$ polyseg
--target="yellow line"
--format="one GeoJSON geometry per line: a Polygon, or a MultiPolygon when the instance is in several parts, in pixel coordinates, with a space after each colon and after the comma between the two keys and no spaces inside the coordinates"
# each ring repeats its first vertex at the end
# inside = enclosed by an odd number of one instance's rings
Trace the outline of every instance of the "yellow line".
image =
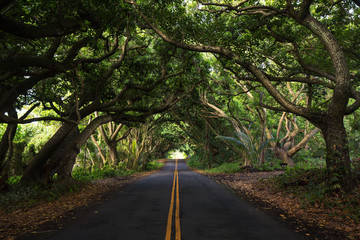
{"type": "Polygon", "coordinates": [[[176,196],[177,194],[176,201],[176,207],[175,220],[176,232],[175,236],[175,240],[180,240],[181,238],[180,218],[180,208],[179,191],[179,184],[178,175],[178,171],[176,170],[177,181],[176,188],[176,196]]]}
{"type": "Polygon", "coordinates": [[[173,187],[172,188],[171,199],[169,211],[168,216],[167,227],[166,231],[166,235],[165,240],[170,240],[171,238],[171,233],[172,221],[172,217],[174,201],[175,185],[176,177],[174,173],[173,187]]]}
{"type": "Polygon", "coordinates": [[[178,170],[177,171],[178,160],[176,159],[174,175],[172,191],[171,196],[170,208],[169,209],[167,225],[166,234],[165,240],[170,240],[171,238],[172,219],[172,215],[174,207],[174,202],[175,188],[176,186],[176,201],[175,222],[175,239],[177,240],[181,240],[180,218],[180,210],[179,189],[178,170]]]}

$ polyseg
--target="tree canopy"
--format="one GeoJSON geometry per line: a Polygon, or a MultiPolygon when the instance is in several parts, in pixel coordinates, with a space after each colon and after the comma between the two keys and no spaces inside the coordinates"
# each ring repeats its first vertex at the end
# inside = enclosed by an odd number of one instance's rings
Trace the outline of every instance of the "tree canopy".
{"type": "Polygon", "coordinates": [[[293,156],[308,145],[309,141],[320,131],[324,141],[329,182],[350,191],[352,187],[352,179],[348,131],[352,118],[360,106],[360,98],[358,61],[360,53],[359,9],[356,1],[289,0],[229,1],[133,1],[129,0],[54,1],[7,1],[0,3],[0,121],[3,125],[0,152],[1,176],[9,175],[13,152],[14,139],[19,125],[39,121],[58,124],[53,136],[27,160],[22,176],[23,181],[30,181],[58,173],[59,176],[69,176],[77,157],[87,151],[89,144],[107,161],[101,149],[101,138],[110,150],[109,158],[115,165],[122,161],[117,153],[126,152],[133,157],[124,157],[134,166],[148,158],[182,146],[186,151],[202,153],[208,166],[224,159],[244,159],[246,165],[265,164],[267,145],[271,146],[276,157],[289,164],[293,165],[293,156]],[[237,137],[240,145],[236,146],[225,139],[237,137]]]}

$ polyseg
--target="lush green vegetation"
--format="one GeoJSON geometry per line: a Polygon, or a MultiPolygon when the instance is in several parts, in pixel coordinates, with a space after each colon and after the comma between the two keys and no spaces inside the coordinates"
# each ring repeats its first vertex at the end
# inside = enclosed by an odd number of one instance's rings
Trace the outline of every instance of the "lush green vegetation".
{"type": "Polygon", "coordinates": [[[89,181],[80,181],[73,179],[69,179],[65,181],[56,181],[50,186],[44,186],[44,182],[35,182],[31,184],[27,185],[23,185],[14,183],[9,186],[9,191],[0,195],[0,210],[9,212],[21,209],[25,209],[33,207],[48,202],[56,200],[65,195],[76,193],[80,191],[86,187],[89,181]]]}
{"type": "Polygon", "coordinates": [[[238,172],[240,168],[239,167],[239,163],[224,163],[216,167],[210,169],[206,169],[205,171],[211,173],[233,173],[238,172]]]}
{"type": "Polygon", "coordinates": [[[48,184],[65,181],[72,178],[86,180],[117,176],[159,167],[150,160],[163,158],[177,150],[190,157],[189,166],[216,172],[231,172],[246,168],[269,171],[289,168],[321,171],[326,189],[351,191],[357,183],[358,169],[353,164],[360,156],[359,141],[360,137],[359,112],[360,102],[359,67],[360,9],[351,1],[244,1],[239,4],[234,1],[149,1],[87,0],[71,1],[19,0],[0,3],[1,31],[0,49],[0,190],[6,192],[17,180],[26,185],[41,182],[48,184]]]}
{"type": "MultiPolygon", "coordinates": [[[[87,187],[90,181],[100,179],[114,177],[121,177],[140,172],[139,170],[127,169],[121,165],[115,168],[110,166],[104,166],[103,168],[89,169],[83,169],[79,167],[73,170],[73,179],[59,180],[55,177],[54,182],[48,185],[44,185],[44,182],[35,182],[29,185],[20,184],[20,176],[12,177],[8,179],[9,189],[6,193],[0,194],[0,210],[7,211],[14,211],[20,209],[24,209],[39,205],[56,200],[65,195],[77,193],[87,187]]],[[[145,167],[145,171],[153,171],[161,168],[164,164],[154,160],[147,163],[145,167]]]]}
{"type": "MultiPolygon", "coordinates": [[[[272,182],[282,191],[294,195],[301,200],[302,205],[301,207],[306,208],[310,206],[325,209],[327,209],[330,216],[335,215],[354,220],[359,223],[360,219],[360,194],[357,190],[350,193],[343,193],[339,185],[333,185],[329,186],[327,183],[327,174],[324,168],[310,168],[294,167],[286,170],[284,174],[272,179],[272,182]]],[[[354,170],[356,173],[356,183],[360,184],[359,165],[354,163],[354,170]]],[[[335,178],[333,182],[337,182],[335,178]]]]}
{"type": "MultiPolygon", "coordinates": [[[[250,171],[254,172],[259,171],[284,171],[284,173],[275,177],[270,179],[266,184],[270,187],[275,187],[276,191],[295,196],[301,203],[301,208],[313,207],[323,209],[330,216],[339,216],[347,220],[350,219],[356,222],[360,222],[360,195],[359,191],[353,191],[349,193],[344,192],[338,184],[328,184],[328,178],[325,161],[325,159],[306,157],[300,154],[296,162],[295,166],[290,167],[282,166],[280,161],[276,159],[269,160],[261,166],[258,166],[251,169],[239,167],[239,163],[226,163],[210,168],[206,168],[201,158],[195,155],[190,158],[187,162],[190,167],[203,170],[209,173],[232,173],[244,171],[250,171]]],[[[360,186],[360,161],[356,158],[352,163],[352,167],[354,174],[355,185],[360,186]]],[[[337,179],[332,180],[336,183],[337,179]]]]}
{"type": "Polygon", "coordinates": [[[117,167],[104,166],[104,167],[100,169],[101,168],[89,169],[75,168],[72,173],[74,179],[85,181],[87,181],[99,179],[108,178],[120,176],[125,176],[130,175],[136,172],[136,170],[127,170],[123,168],[117,167]]]}

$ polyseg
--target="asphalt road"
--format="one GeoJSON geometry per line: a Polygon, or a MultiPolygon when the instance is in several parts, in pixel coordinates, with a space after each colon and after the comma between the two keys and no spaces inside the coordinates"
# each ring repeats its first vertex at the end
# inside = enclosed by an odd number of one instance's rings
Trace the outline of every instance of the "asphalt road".
{"type": "Polygon", "coordinates": [[[78,219],[73,221],[65,227],[50,234],[34,236],[34,239],[71,240],[166,240],[172,239],[193,240],[258,240],[262,239],[271,240],[288,240],[309,239],[300,234],[293,232],[283,223],[265,214],[227,189],[204,176],[193,172],[188,169],[184,160],[169,160],[161,171],[140,180],[126,187],[121,191],[114,194],[111,198],[78,219]]]}

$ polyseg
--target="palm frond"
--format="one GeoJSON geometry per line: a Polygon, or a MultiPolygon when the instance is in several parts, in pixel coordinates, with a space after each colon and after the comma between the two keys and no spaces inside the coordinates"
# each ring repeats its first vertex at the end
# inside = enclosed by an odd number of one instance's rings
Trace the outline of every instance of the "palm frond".
{"type": "Polygon", "coordinates": [[[271,141],[275,141],[278,139],[274,138],[271,138],[273,139],[269,139],[265,141],[261,144],[257,150],[257,153],[260,153],[271,141]]]}
{"type": "Polygon", "coordinates": [[[247,147],[243,142],[233,137],[223,136],[219,135],[214,138],[219,138],[221,139],[230,141],[239,145],[240,145],[246,149],[247,147]]]}
{"type": "Polygon", "coordinates": [[[234,133],[236,134],[236,135],[243,144],[247,146],[246,148],[249,150],[252,148],[253,148],[253,143],[251,137],[247,134],[239,131],[239,132],[234,133]]]}

